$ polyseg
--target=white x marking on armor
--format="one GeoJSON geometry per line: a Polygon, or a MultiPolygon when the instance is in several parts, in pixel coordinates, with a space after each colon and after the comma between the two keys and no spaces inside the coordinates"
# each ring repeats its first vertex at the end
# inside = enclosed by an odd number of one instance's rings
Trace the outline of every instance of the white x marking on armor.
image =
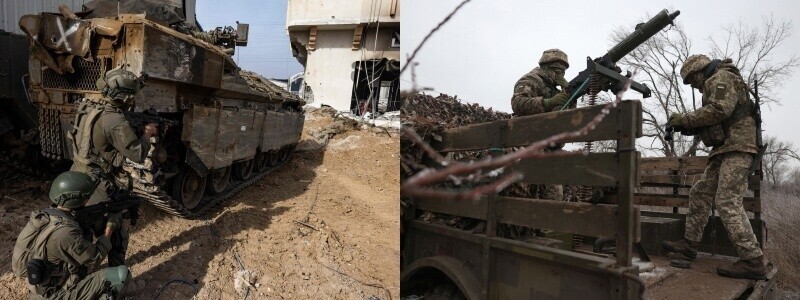
{"type": "Polygon", "coordinates": [[[58,47],[63,43],[65,47],[68,52],[71,52],[72,50],[67,40],[67,36],[72,34],[72,33],[76,32],[80,24],[81,23],[76,23],[72,26],[65,32],[62,24],[60,19],[56,22],[59,31],[61,35],[61,37],[56,43],[56,47],[58,47]]]}

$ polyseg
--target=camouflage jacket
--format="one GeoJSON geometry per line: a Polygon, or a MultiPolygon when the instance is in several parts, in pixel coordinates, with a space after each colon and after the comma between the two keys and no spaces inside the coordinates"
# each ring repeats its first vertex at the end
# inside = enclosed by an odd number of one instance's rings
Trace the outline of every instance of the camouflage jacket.
{"type": "Polygon", "coordinates": [[[92,174],[96,172],[108,172],[115,167],[119,167],[125,158],[137,163],[143,163],[150,146],[149,142],[143,137],[137,137],[132,127],[120,109],[108,104],[87,107],[87,110],[102,110],[94,124],[82,124],[91,121],[84,118],[74,125],[78,132],[76,135],[81,135],[80,131],[91,127],[89,157],[85,158],[75,157],[72,170],[92,174]]]}
{"type": "Polygon", "coordinates": [[[514,89],[514,93],[511,100],[512,109],[515,114],[521,116],[532,115],[545,112],[543,104],[543,100],[551,97],[560,92],[557,88],[556,84],[546,70],[537,67],[520,78],[516,83],[514,89]]]}
{"type": "Polygon", "coordinates": [[[681,122],[684,127],[691,131],[703,128],[708,128],[713,125],[721,124],[725,137],[724,142],[720,145],[712,148],[709,156],[735,151],[749,153],[757,153],[756,138],[756,125],[752,114],[737,119],[732,116],[739,105],[753,105],[748,97],[746,85],[741,75],[734,65],[727,63],[722,63],[713,75],[706,79],[703,86],[702,107],[683,116],[681,122]]]}

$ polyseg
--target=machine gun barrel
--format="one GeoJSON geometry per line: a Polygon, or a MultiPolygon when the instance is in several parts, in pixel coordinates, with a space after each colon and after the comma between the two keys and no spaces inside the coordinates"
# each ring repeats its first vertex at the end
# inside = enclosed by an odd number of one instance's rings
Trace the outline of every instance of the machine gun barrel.
{"type": "MultiPolygon", "coordinates": [[[[606,68],[619,70],[615,64],[621,59],[647,40],[669,25],[673,24],[673,20],[680,14],[680,10],[670,13],[665,9],[645,23],[637,25],[635,31],[630,34],[624,39],[613,47],[605,54],[601,57],[595,58],[594,61],[606,68]]],[[[592,71],[587,68],[579,73],[576,77],[569,81],[568,89],[571,94],[570,101],[583,95],[586,93],[586,88],[589,77],[592,71]]]]}
{"type": "Polygon", "coordinates": [[[673,20],[680,14],[680,11],[676,11],[670,14],[665,8],[659,13],[647,22],[636,26],[636,30],[619,43],[609,50],[602,58],[608,62],[616,63],[630,52],[669,25],[673,24],[673,20]]]}

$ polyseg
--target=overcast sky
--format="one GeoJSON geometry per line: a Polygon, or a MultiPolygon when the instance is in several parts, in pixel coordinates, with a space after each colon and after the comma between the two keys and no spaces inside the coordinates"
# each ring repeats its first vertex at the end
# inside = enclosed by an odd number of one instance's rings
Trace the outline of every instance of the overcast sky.
{"type": "MultiPolygon", "coordinates": [[[[417,84],[501,111],[509,112],[514,83],[536,65],[543,50],[559,47],[569,55],[571,66],[566,72],[567,80],[573,78],[585,65],[584,58],[601,56],[610,48],[609,35],[620,26],[633,26],[647,16],[651,16],[663,9],[682,11],[676,21],[683,25],[693,45],[694,52],[706,53],[710,51],[708,37],[722,35],[722,26],[737,23],[740,19],[749,25],[760,25],[763,17],[773,15],[776,20],[791,20],[794,26],[794,33],[777,52],[776,58],[783,59],[798,52],[800,46],[800,1],[741,1],[554,1],[472,0],[440,30],[430,38],[415,60],[420,63],[416,68],[417,84]]],[[[401,58],[405,59],[421,41],[461,0],[404,0],[401,24],[404,38],[401,58]]],[[[762,108],[765,132],[800,146],[800,69],[793,76],[777,94],[783,104],[762,108]]],[[[410,88],[411,71],[407,70],[401,81],[404,89],[410,88]]],[[[640,94],[628,93],[627,95],[641,98],[640,94]]]]}
{"type": "Polygon", "coordinates": [[[237,21],[250,24],[249,41],[247,47],[237,47],[237,54],[233,57],[243,69],[254,71],[268,78],[276,78],[285,79],[303,70],[302,65],[292,56],[285,27],[287,0],[235,0],[223,1],[197,0],[197,8],[196,12],[198,21],[206,31],[219,26],[235,26],[237,21]]]}

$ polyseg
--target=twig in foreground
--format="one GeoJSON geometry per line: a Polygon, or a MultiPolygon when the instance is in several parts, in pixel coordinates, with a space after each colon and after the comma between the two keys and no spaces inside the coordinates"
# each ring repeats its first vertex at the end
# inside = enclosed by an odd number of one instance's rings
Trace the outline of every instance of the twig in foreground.
{"type": "Polygon", "coordinates": [[[628,80],[623,89],[618,92],[614,101],[606,104],[599,114],[579,129],[569,132],[563,132],[533,143],[529,146],[508,154],[471,163],[451,165],[440,170],[426,169],[412,176],[401,185],[401,195],[416,197],[432,197],[436,198],[443,197],[449,199],[473,199],[490,193],[501,184],[506,186],[522,179],[521,176],[506,176],[494,183],[487,184],[487,188],[480,187],[470,191],[458,192],[428,189],[424,187],[447,181],[447,179],[483,171],[487,169],[491,170],[506,167],[523,159],[550,156],[575,155],[577,152],[540,152],[547,146],[563,142],[569,139],[586,135],[591,131],[610,113],[611,109],[621,102],[623,93],[628,89],[632,81],[628,80]]]}

